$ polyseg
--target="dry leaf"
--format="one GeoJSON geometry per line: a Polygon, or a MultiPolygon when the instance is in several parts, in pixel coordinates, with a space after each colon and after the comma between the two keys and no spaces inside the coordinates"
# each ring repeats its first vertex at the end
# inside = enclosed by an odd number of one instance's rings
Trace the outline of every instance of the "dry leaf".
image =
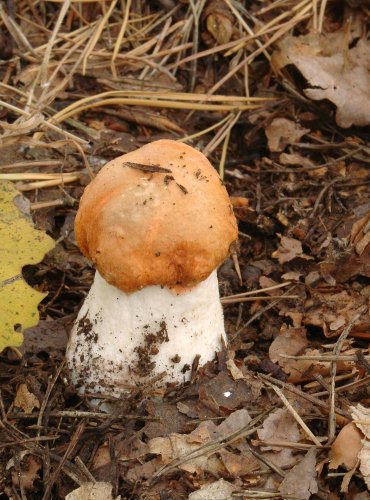
{"type": "Polygon", "coordinates": [[[135,483],[139,481],[146,480],[152,477],[155,472],[159,469],[162,464],[160,457],[155,457],[155,458],[147,462],[135,466],[130,468],[125,475],[125,480],[126,480],[132,483],[135,483]]]}
{"type": "Polygon", "coordinates": [[[364,38],[359,39],[354,47],[348,48],[347,33],[343,30],[329,35],[322,35],[314,33],[298,37],[286,36],[279,45],[279,49],[273,54],[273,63],[278,70],[289,64],[294,64],[306,79],[309,85],[304,91],[307,96],[314,100],[328,99],[337,106],[336,121],[339,126],[346,128],[354,125],[365,126],[370,123],[370,41],[364,38]]]}
{"type": "Polygon", "coordinates": [[[354,420],[354,422],[368,440],[370,441],[370,408],[367,408],[360,404],[355,405],[350,407],[351,415],[354,420]]]}
{"type": "MultiPolygon", "coordinates": [[[[281,153],[280,158],[279,156],[280,163],[284,165],[301,167],[308,168],[308,174],[312,177],[320,177],[326,174],[327,170],[327,167],[315,168],[315,163],[311,160],[309,158],[305,157],[298,153],[289,154],[287,153],[281,153]]],[[[297,172],[299,172],[299,168],[297,168],[297,172]]]]}
{"type": "Polygon", "coordinates": [[[14,402],[14,406],[22,409],[26,413],[32,413],[34,408],[40,408],[40,403],[36,396],[28,390],[27,384],[20,384],[17,390],[16,396],[14,402]]]}
{"type": "Polygon", "coordinates": [[[360,470],[364,479],[366,485],[369,490],[370,488],[370,441],[366,440],[363,445],[363,447],[359,454],[360,466],[360,470]]]}
{"type": "Polygon", "coordinates": [[[285,118],[275,118],[265,129],[265,133],[268,140],[268,146],[271,152],[279,152],[284,150],[287,145],[294,144],[300,140],[302,136],[303,136],[311,131],[302,127],[299,124],[285,118]]]}
{"type": "Polygon", "coordinates": [[[355,251],[360,257],[369,245],[370,241],[370,212],[363,217],[355,222],[352,227],[350,241],[355,247],[355,251]]]}
{"type": "Polygon", "coordinates": [[[288,327],[284,324],[281,328],[280,334],[272,341],[269,350],[269,356],[272,362],[280,364],[278,365],[283,368],[284,372],[296,378],[297,366],[296,368],[297,361],[295,360],[285,358],[281,356],[282,354],[287,355],[299,355],[308,344],[306,336],[306,329],[302,327],[288,327]]]}
{"type": "Polygon", "coordinates": [[[228,434],[237,432],[249,424],[251,420],[251,417],[246,409],[242,409],[235,411],[228,416],[221,424],[217,426],[217,430],[220,435],[224,436],[228,434]]]}
{"type": "Polygon", "coordinates": [[[282,275],[282,278],[287,281],[295,281],[299,282],[302,275],[302,273],[295,271],[290,271],[282,275]]]}
{"type": "Polygon", "coordinates": [[[249,207],[249,199],[245,197],[241,196],[230,196],[230,201],[234,209],[239,208],[244,208],[249,207]]]}
{"type": "MultiPolygon", "coordinates": [[[[303,322],[306,325],[318,326],[322,328],[325,336],[329,337],[333,336],[333,331],[336,336],[341,334],[343,330],[359,309],[366,305],[369,307],[370,302],[370,298],[363,295],[359,292],[352,290],[350,294],[345,290],[338,292],[332,292],[326,288],[317,287],[310,290],[314,305],[305,311],[303,322]],[[341,318],[345,319],[344,323],[341,318]]],[[[370,327],[370,316],[368,312],[362,314],[361,318],[356,322],[350,334],[354,335],[357,330],[368,331],[370,327]]],[[[350,368],[350,362],[346,365],[350,368]]]]}
{"type": "MultiPolygon", "coordinates": [[[[300,439],[300,432],[297,423],[288,410],[279,408],[271,413],[269,415],[264,421],[262,427],[257,432],[260,439],[266,441],[271,440],[287,441],[297,443],[300,439]]],[[[270,450],[280,452],[282,447],[263,446],[262,450],[270,450]]]]}
{"type": "Polygon", "coordinates": [[[236,478],[248,474],[260,468],[260,462],[254,457],[252,453],[246,454],[247,453],[240,454],[236,454],[223,450],[220,452],[220,456],[225,467],[230,475],[236,478]]]}
{"type": "Polygon", "coordinates": [[[189,495],[188,500],[231,500],[233,491],[237,489],[233,484],[222,479],[205,486],[194,492],[189,495]]]}
{"type": "Polygon", "coordinates": [[[357,428],[361,430],[365,437],[362,442],[363,446],[360,452],[358,457],[360,461],[360,465],[359,467],[362,474],[365,482],[369,490],[370,488],[370,409],[365,407],[360,404],[355,405],[350,407],[352,417],[357,428]]]}
{"type": "MultiPolygon", "coordinates": [[[[150,452],[157,455],[161,455],[162,461],[165,464],[169,464],[172,460],[183,457],[200,447],[198,443],[194,444],[188,442],[188,436],[180,434],[173,433],[166,437],[161,437],[155,438],[149,441],[148,444],[150,452]]],[[[188,459],[178,467],[192,474],[200,474],[202,471],[207,469],[208,455],[206,454],[194,458],[188,459]]]]}
{"type": "Polygon", "coordinates": [[[236,366],[235,361],[234,359],[228,359],[226,363],[227,368],[229,371],[234,380],[244,379],[244,375],[242,371],[236,366]]]}
{"type": "Polygon", "coordinates": [[[29,454],[25,451],[21,457],[20,474],[14,466],[14,460],[11,460],[7,465],[7,469],[11,467],[12,468],[11,473],[13,485],[17,488],[21,487],[30,492],[34,486],[34,481],[40,477],[38,473],[42,466],[41,460],[29,454]]]}
{"type": "Polygon", "coordinates": [[[113,499],[112,492],[113,488],[111,484],[106,482],[86,482],[84,484],[67,495],[66,494],[65,500],[108,500],[113,499]]]}
{"type": "Polygon", "coordinates": [[[301,461],[289,471],[280,485],[279,490],[284,497],[290,495],[297,499],[307,500],[314,494],[318,492],[317,476],[315,468],[316,462],[316,453],[315,449],[311,449],[301,461]]]}
{"type": "Polygon", "coordinates": [[[303,258],[307,260],[311,260],[313,258],[308,256],[303,253],[302,243],[298,240],[290,237],[282,236],[280,240],[280,244],[277,250],[273,252],[272,257],[277,258],[280,264],[283,264],[292,260],[298,257],[303,258]]]}
{"type": "Polygon", "coordinates": [[[288,317],[292,320],[293,324],[294,327],[298,328],[302,326],[303,312],[295,311],[290,311],[288,310],[284,311],[282,310],[280,314],[282,314],[287,317],[288,317]]]}
{"type": "Polygon", "coordinates": [[[355,425],[351,422],[343,427],[332,445],[332,458],[329,467],[331,469],[336,469],[343,464],[348,470],[354,468],[357,462],[359,453],[362,448],[362,435],[355,425]]]}
{"type": "MultiPolygon", "coordinates": [[[[274,411],[264,420],[262,428],[257,431],[259,439],[266,441],[283,441],[297,443],[301,437],[297,423],[290,413],[285,409],[278,409],[274,411]]],[[[261,450],[265,451],[264,456],[268,457],[272,462],[281,467],[284,466],[289,466],[296,463],[296,458],[294,457],[291,449],[271,446],[262,446],[261,450]]]]}

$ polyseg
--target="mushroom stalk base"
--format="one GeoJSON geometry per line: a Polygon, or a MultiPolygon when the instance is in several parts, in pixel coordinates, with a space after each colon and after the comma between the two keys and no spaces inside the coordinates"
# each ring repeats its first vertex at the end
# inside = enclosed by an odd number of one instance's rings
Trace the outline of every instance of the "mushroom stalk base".
{"type": "Polygon", "coordinates": [[[72,381],[78,388],[80,393],[100,393],[108,395],[117,396],[133,387],[147,382],[159,374],[164,373],[158,384],[179,383],[190,380],[192,362],[196,356],[200,354],[200,364],[204,364],[214,358],[216,351],[222,350],[222,340],[226,341],[222,308],[219,297],[217,275],[215,270],[208,278],[185,293],[177,294],[166,288],[158,286],[151,286],[130,294],[125,293],[115,287],[110,285],[96,272],[94,283],[80,311],[71,333],[66,355],[72,381]]]}

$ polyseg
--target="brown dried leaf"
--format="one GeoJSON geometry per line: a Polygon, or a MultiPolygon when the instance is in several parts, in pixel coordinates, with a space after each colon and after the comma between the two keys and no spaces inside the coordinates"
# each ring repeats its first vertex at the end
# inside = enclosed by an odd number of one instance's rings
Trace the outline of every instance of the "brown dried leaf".
{"type": "MultiPolygon", "coordinates": [[[[199,448],[199,444],[189,443],[187,435],[176,434],[174,433],[165,438],[160,437],[149,440],[148,444],[150,452],[157,455],[161,455],[163,464],[168,464],[173,460],[184,456],[199,448]]],[[[193,474],[199,474],[207,468],[208,456],[205,452],[205,454],[188,460],[179,466],[180,469],[185,470],[193,474]]]]}
{"type": "Polygon", "coordinates": [[[317,476],[315,468],[316,462],[316,453],[315,449],[311,449],[301,461],[289,471],[280,485],[279,490],[283,497],[288,495],[293,496],[298,499],[307,500],[314,494],[318,492],[317,476]]]}
{"type": "Polygon", "coordinates": [[[360,466],[360,470],[364,479],[366,485],[369,490],[370,488],[370,441],[365,440],[363,447],[359,454],[360,466]]]}
{"type": "MultiPolygon", "coordinates": [[[[288,410],[279,408],[271,413],[264,421],[262,427],[257,432],[260,439],[266,441],[271,439],[276,440],[288,441],[296,443],[301,438],[298,426],[296,421],[288,410]]],[[[270,450],[280,452],[282,447],[265,446],[264,445],[263,450],[270,450]]]]}
{"type": "Polygon", "coordinates": [[[232,484],[222,479],[215,482],[208,485],[203,486],[198,490],[194,492],[189,495],[189,500],[227,500],[232,498],[232,494],[237,488],[232,484]]]}
{"type": "Polygon", "coordinates": [[[280,242],[280,246],[272,255],[273,258],[277,258],[280,264],[283,264],[292,260],[298,257],[303,258],[307,260],[311,260],[313,258],[308,256],[303,253],[302,244],[299,240],[290,237],[282,236],[280,242]]]}
{"type": "Polygon", "coordinates": [[[367,408],[360,404],[355,405],[350,407],[351,415],[354,420],[354,422],[364,435],[366,439],[370,441],[370,408],[367,408]]]}
{"type": "Polygon", "coordinates": [[[188,419],[184,414],[180,412],[174,403],[169,403],[162,401],[148,401],[146,405],[146,410],[149,416],[158,417],[158,420],[151,421],[147,421],[142,431],[148,438],[153,438],[159,436],[164,436],[170,433],[181,433],[186,431],[188,419]]]}
{"type": "Polygon", "coordinates": [[[113,487],[110,483],[104,482],[86,482],[81,486],[70,493],[64,498],[67,500],[109,500],[114,498],[112,493],[113,487]]]}
{"type": "Polygon", "coordinates": [[[288,36],[279,44],[279,50],[272,56],[276,67],[281,68],[289,64],[294,64],[306,79],[311,88],[306,88],[304,92],[310,98],[314,100],[328,99],[337,106],[336,121],[339,126],[346,128],[354,125],[365,126],[370,123],[370,41],[364,38],[359,39],[354,47],[348,48],[348,38],[346,32],[344,30],[328,35],[310,34],[298,37],[288,36]]]}
{"type": "Polygon", "coordinates": [[[251,452],[247,454],[238,454],[232,453],[225,450],[220,452],[220,456],[225,467],[229,473],[231,475],[236,478],[250,473],[260,468],[260,462],[255,458],[251,452]]]}
{"type": "MultiPolygon", "coordinates": [[[[369,306],[370,302],[370,298],[363,295],[359,292],[351,289],[351,295],[345,290],[331,292],[324,288],[318,288],[311,288],[311,294],[314,304],[311,308],[305,310],[303,322],[306,325],[318,326],[322,328],[326,337],[330,337],[334,335],[340,335],[345,327],[361,307],[365,305],[369,306]]],[[[370,316],[368,312],[362,314],[361,318],[355,324],[350,335],[354,335],[357,330],[369,331],[370,325],[370,316]]]]}
{"type": "Polygon", "coordinates": [[[292,327],[288,327],[284,324],[281,329],[280,333],[272,342],[269,349],[269,356],[272,362],[279,364],[288,375],[294,370],[295,360],[293,360],[281,357],[282,354],[289,355],[296,355],[302,352],[302,351],[308,344],[306,336],[306,329],[301,327],[296,328],[292,327]]]}
{"type": "Polygon", "coordinates": [[[370,408],[367,408],[360,404],[355,405],[350,407],[352,417],[356,426],[361,430],[365,437],[362,442],[363,446],[358,456],[360,463],[359,467],[364,479],[366,485],[370,490],[370,408]]]}
{"type": "Polygon", "coordinates": [[[195,429],[188,435],[187,440],[190,443],[195,443],[199,445],[204,444],[212,440],[212,439],[216,439],[220,437],[217,427],[212,421],[204,421],[195,429]]]}
{"type": "Polygon", "coordinates": [[[343,464],[348,470],[354,468],[357,462],[359,453],[362,448],[362,435],[355,425],[351,422],[343,427],[332,445],[332,456],[329,467],[331,469],[336,469],[343,464]]]}
{"type": "Polygon", "coordinates": [[[25,452],[22,461],[20,468],[22,470],[19,474],[14,465],[14,461],[12,460],[8,463],[7,468],[12,468],[11,473],[13,485],[17,488],[21,487],[28,491],[32,490],[34,486],[34,481],[40,477],[38,473],[42,466],[41,461],[37,458],[31,455],[27,454],[29,452],[25,452]]]}
{"type": "MultiPolygon", "coordinates": [[[[308,168],[308,174],[312,177],[320,177],[326,174],[327,170],[327,167],[315,168],[315,163],[310,159],[301,155],[302,154],[296,153],[289,154],[287,153],[281,153],[279,158],[280,162],[284,165],[301,167],[308,168]]],[[[297,168],[297,173],[299,170],[297,168]]]]}
{"type": "Polygon", "coordinates": [[[218,433],[222,436],[239,431],[250,423],[251,419],[249,412],[245,409],[241,409],[235,411],[228,416],[221,424],[217,426],[218,433]]]}
{"type": "Polygon", "coordinates": [[[229,371],[234,380],[244,379],[244,375],[243,373],[236,365],[234,359],[228,359],[226,363],[227,368],[229,371]]]}
{"type": "Polygon", "coordinates": [[[34,394],[29,391],[26,384],[20,384],[17,390],[16,396],[14,402],[14,406],[22,409],[26,413],[32,413],[34,408],[40,408],[40,404],[38,400],[34,394]]]}
{"type": "Polygon", "coordinates": [[[355,222],[352,227],[350,239],[351,243],[355,245],[355,248],[357,255],[361,256],[369,244],[370,240],[370,212],[363,217],[355,222]]]}
{"type": "Polygon", "coordinates": [[[136,465],[130,468],[125,475],[124,480],[133,483],[140,481],[149,479],[158,470],[161,465],[162,467],[162,462],[160,457],[155,457],[155,458],[143,464],[136,465]]]}
{"type": "MultiPolygon", "coordinates": [[[[301,436],[300,435],[297,423],[289,412],[285,409],[277,409],[270,414],[265,420],[261,429],[258,430],[258,437],[264,441],[283,441],[298,442],[301,436]]],[[[262,446],[260,450],[264,451],[264,456],[276,465],[280,467],[291,466],[297,462],[297,458],[293,454],[291,449],[287,447],[262,446]]]]}
{"type": "Polygon", "coordinates": [[[302,127],[299,124],[285,118],[276,118],[265,128],[265,132],[268,142],[268,146],[271,152],[280,152],[284,150],[287,145],[295,144],[297,142],[306,134],[311,131],[302,127]]]}

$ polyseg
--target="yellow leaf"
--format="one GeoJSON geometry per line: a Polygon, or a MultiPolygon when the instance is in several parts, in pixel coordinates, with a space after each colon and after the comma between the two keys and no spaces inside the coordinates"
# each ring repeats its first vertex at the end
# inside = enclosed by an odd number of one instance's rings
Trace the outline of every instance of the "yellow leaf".
{"type": "Polygon", "coordinates": [[[37,307],[40,301],[46,296],[30,287],[24,280],[22,276],[22,267],[26,265],[35,264],[41,261],[46,253],[54,247],[54,240],[41,231],[34,229],[31,218],[18,209],[14,202],[17,198],[22,199],[20,194],[11,183],[0,183],[0,353],[5,347],[22,345],[23,337],[22,333],[25,329],[37,324],[39,319],[37,307]]]}

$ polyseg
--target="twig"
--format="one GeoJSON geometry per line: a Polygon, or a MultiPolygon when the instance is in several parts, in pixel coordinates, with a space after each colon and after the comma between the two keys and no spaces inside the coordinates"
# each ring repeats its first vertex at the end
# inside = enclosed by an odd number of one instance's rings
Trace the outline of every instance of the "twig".
{"type": "MultiPolygon", "coordinates": [[[[110,419],[112,415],[108,413],[98,412],[94,412],[74,410],[55,410],[48,413],[48,417],[65,418],[75,418],[98,419],[105,420],[110,419]]],[[[116,418],[119,420],[123,419],[130,420],[154,421],[158,421],[161,419],[158,417],[145,416],[137,415],[131,415],[119,414],[116,418]]],[[[20,419],[33,419],[38,418],[40,412],[26,413],[17,412],[15,413],[9,413],[8,417],[15,420],[20,419]]]]}
{"type": "Polygon", "coordinates": [[[221,299],[221,303],[224,304],[229,304],[238,303],[249,302],[271,300],[276,300],[274,299],[281,300],[293,299],[297,299],[300,297],[297,295],[272,295],[268,296],[255,296],[242,298],[228,299],[221,299]]]}
{"type": "MultiPolygon", "coordinates": [[[[333,354],[311,355],[301,355],[297,356],[284,354],[283,353],[279,356],[286,359],[301,360],[307,360],[319,362],[330,362],[337,361],[354,362],[358,361],[356,355],[339,355],[337,356],[333,354]]],[[[370,361],[370,356],[364,356],[365,359],[370,361]]]]}
{"type": "MultiPolygon", "coordinates": [[[[314,405],[327,411],[328,410],[328,406],[327,402],[321,400],[315,397],[300,390],[291,384],[283,382],[271,376],[259,373],[258,378],[268,382],[280,387],[284,389],[284,391],[288,391],[314,404],[314,405]]],[[[350,420],[350,415],[337,407],[335,410],[337,414],[350,420]]]]}
{"type": "Polygon", "coordinates": [[[58,368],[54,376],[49,383],[39,411],[38,419],[37,420],[37,425],[39,428],[38,434],[40,437],[41,430],[41,426],[43,415],[45,410],[51,393],[53,389],[55,384],[58,379],[63,368],[66,362],[62,362],[58,368]]]}
{"type": "MultiPolygon", "coordinates": [[[[331,381],[329,395],[329,406],[328,429],[328,438],[330,444],[335,436],[336,421],[335,414],[335,379],[337,367],[337,359],[331,361],[330,371],[331,381]]],[[[368,306],[362,306],[359,310],[352,318],[349,322],[347,326],[343,331],[338,340],[333,350],[333,354],[336,358],[339,356],[344,343],[344,342],[350,333],[356,321],[358,321],[362,314],[366,312],[368,306]]]]}
{"type": "Polygon", "coordinates": [[[225,300],[239,298],[243,297],[256,295],[281,288],[285,287],[291,284],[291,282],[284,282],[279,284],[268,287],[267,287],[252,291],[244,292],[237,294],[222,297],[222,300],[225,300]]]}
{"type": "Polygon", "coordinates": [[[58,465],[51,476],[46,487],[43,495],[42,500],[48,500],[51,490],[61,471],[63,467],[65,462],[76,446],[80,437],[83,432],[85,428],[85,423],[81,422],[78,426],[74,434],[73,435],[71,440],[65,453],[58,465]]]}

